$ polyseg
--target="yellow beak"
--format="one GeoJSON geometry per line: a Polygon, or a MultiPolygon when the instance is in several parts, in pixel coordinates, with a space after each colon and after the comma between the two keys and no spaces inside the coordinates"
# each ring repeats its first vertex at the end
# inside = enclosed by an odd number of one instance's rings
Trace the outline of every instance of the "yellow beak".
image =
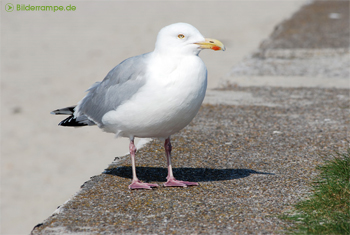
{"type": "Polygon", "coordinates": [[[205,38],[205,41],[203,42],[194,43],[200,45],[200,48],[205,49],[211,49],[216,51],[220,50],[225,51],[226,49],[222,42],[221,42],[218,40],[209,38],[205,38]]]}

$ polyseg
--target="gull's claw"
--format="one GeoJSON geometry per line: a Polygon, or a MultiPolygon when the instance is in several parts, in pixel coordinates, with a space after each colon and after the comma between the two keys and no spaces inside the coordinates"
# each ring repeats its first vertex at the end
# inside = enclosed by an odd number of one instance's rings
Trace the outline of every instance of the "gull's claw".
{"type": "Polygon", "coordinates": [[[165,184],[164,182],[164,186],[167,187],[181,187],[194,186],[198,186],[199,184],[195,182],[181,181],[177,180],[174,178],[170,178],[165,184]]]}
{"type": "Polygon", "coordinates": [[[153,188],[151,187],[159,187],[159,185],[158,184],[144,183],[140,181],[134,181],[136,182],[131,182],[133,183],[129,185],[129,189],[147,189],[149,190],[153,188]]]}

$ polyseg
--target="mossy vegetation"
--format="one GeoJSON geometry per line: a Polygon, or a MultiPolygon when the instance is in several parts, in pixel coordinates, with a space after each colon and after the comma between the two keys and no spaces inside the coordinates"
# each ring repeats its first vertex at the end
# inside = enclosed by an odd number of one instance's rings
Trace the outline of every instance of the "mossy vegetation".
{"type": "Polygon", "coordinates": [[[296,234],[350,234],[350,151],[350,147],[345,153],[337,153],[333,155],[331,160],[327,160],[324,165],[316,167],[320,172],[312,184],[312,193],[307,200],[302,201],[295,205],[295,209],[292,213],[283,215],[282,218],[291,221],[295,221],[294,226],[290,227],[290,232],[296,234]]]}

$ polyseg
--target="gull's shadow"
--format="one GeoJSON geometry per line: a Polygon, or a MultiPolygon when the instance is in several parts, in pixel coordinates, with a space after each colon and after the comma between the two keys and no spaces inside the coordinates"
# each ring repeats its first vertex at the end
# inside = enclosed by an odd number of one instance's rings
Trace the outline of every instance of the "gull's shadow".
{"type": "MultiPolygon", "coordinates": [[[[227,180],[237,179],[247,177],[252,174],[263,174],[274,175],[273,173],[259,172],[254,170],[248,169],[221,169],[199,168],[173,168],[173,172],[176,179],[181,180],[200,182],[214,181],[227,180]]],[[[143,181],[147,182],[158,181],[164,181],[167,175],[167,168],[149,167],[137,167],[136,169],[138,178],[143,181]]],[[[122,166],[124,167],[119,167],[110,169],[106,169],[103,173],[117,176],[125,178],[132,178],[132,172],[131,167],[122,166]]]]}

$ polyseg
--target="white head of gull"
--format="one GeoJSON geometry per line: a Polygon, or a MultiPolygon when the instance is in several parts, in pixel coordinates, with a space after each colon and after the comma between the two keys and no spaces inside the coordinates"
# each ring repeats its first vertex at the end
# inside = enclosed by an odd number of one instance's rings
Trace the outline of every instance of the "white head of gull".
{"type": "Polygon", "coordinates": [[[198,185],[198,183],[176,180],[173,175],[171,161],[171,147],[170,136],[179,131],[189,124],[198,112],[205,95],[207,84],[207,71],[205,65],[198,55],[202,49],[225,50],[224,46],[220,41],[203,37],[197,29],[188,23],[177,23],[162,28],[158,34],[154,50],[155,51],[126,59],[110,71],[102,82],[97,82],[89,88],[86,96],[75,106],[54,110],[53,114],[71,115],[59,123],[59,125],[74,127],[95,125],[107,132],[115,133],[117,137],[126,137],[130,139],[129,147],[132,165],[133,182],[129,185],[129,189],[150,189],[159,185],[141,182],[136,176],[135,158],[136,148],[134,144],[134,138],[157,138],[163,140],[167,159],[168,171],[167,181],[163,186],[187,186],[198,185]]]}

